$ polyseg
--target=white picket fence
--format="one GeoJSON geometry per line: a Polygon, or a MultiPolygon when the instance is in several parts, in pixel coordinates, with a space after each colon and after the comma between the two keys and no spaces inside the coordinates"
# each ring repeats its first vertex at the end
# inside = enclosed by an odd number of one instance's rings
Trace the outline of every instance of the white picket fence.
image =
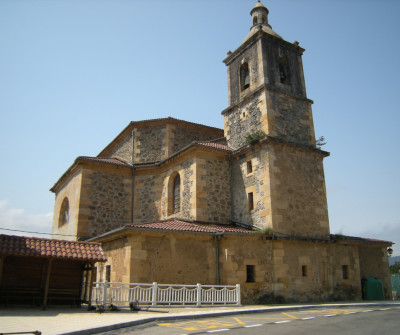
{"type": "Polygon", "coordinates": [[[155,282],[151,284],[135,283],[124,283],[106,282],[94,282],[92,293],[92,303],[102,304],[103,305],[112,304],[118,306],[128,305],[131,302],[136,302],[140,304],[162,307],[179,306],[212,306],[223,305],[238,306],[241,304],[240,295],[240,285],[232,286],[206,285],[196,284],[198,285],[187,285],[159,284],[155,282]]]}

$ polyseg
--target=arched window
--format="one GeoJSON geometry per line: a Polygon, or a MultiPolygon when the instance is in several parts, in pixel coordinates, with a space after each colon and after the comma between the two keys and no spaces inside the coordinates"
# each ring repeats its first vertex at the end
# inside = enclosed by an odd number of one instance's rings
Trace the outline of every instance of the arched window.
{"type": "Polygon", "coordinates": [[[267,21],[266,15],[265,17],[263,14],[262,19],[262,24],[265,24],[267,21]]]}
{"type": "Polygon", "coordinates": [[[243,91],[250,87],[250,80],[249,69],[248,62],[247,64],[246,62],[242,64],[240,70],[240,83],[241,91],[243,91]]]}
{"type": "Polygon", "coordinates": [[[174,214],[180,212],[180,176],[178,173],[175,177],[173,184],[172,194],[173,206],[172,206],[174,214]]]}
{"type": "Polygon", "coordinates": [[[63,200],[60,211],[59,216],[59,227],[60,227],[68,223],[69,221],[69,202],[67,197],[66,196],[63,200]]]}
{"type": "Polygon", "coordinates": [[[279,60],[279,78],[281,83],[288,83],[288,69],[286,59],[285,59],[281,57],[279,60]]]}

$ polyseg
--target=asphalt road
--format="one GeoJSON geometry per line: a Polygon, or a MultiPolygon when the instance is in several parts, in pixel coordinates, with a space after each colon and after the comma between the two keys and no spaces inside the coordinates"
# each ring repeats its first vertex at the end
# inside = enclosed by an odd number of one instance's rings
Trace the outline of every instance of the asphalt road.
{"type": "Polygon", "coordinates": [[[215,333],[224,334],[266,334],[270,335],[301,334],[347,334],[358,335],[377,334],[381,335],[390,334],[398,334],[400,327],[400,307],[374,307],[370,308],[311,309],[280,312],[275,312],[244,314],[210,318],[150,324],[134,327],[125,328],[104,333],[104,335],[118,334],[123,335],[156,335],[211,334],[215,333]]]}

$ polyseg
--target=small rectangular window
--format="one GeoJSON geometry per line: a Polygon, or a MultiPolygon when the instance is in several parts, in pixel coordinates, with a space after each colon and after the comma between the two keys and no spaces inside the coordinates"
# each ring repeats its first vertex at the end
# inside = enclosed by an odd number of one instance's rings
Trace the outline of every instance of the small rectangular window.
{"type": "Polygon", "coordinates": [[[254,209],[254,203],[253,196],[253,192],[249,192],[251,193],[248,193],[248,211],[250,211],[254,209]]]}
{"type": "Polygon", "coordinates": [[[308,266],[304,265],[302,267],[302,275],[303,277],[307,277],[307,267],[308,266]]]}
{"type": "Polygon", "coordinates": [[[342,269],[343,279],[347,279],[349,278],[348,273],[348,265],[342,265],[342,269]]]}
{"type": "Polygon", "coordinates": [[[110,282],[111,274],[111,266],[109,265],[107,265],[105,269],[105,280],[109,282],[110,282]]]}
{"type": "Polygon", "coordinates": [[[249,174],[253,172],[252,168],[252,164],[251,160],[249,161],[247,161],[247,174],[249,174]]]}
{"type": "Polygon", "coordinates": [[[250,283],[255,282],[255,266],[253,265],[247,265],[246,268],[246,282],[250,283]]]}

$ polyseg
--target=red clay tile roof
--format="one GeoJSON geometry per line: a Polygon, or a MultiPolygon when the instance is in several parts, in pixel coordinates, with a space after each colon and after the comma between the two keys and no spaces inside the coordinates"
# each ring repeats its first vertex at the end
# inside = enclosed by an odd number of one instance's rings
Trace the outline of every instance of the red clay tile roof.
{"type": "Polygon", "coordinates": [[[76,160],[76,162],[80,160],[84,160],[107,164],[123,166],[131,166],[131,165],[118,159],[114,158],[95,157],[83,156],[79,156],[76,160]]]}
{"type": "Polygon", "coordinates": [[[210,147],[227,151],[233,151],[233,149],[224,144],[216,143],[212,141],[198,141],[197,144],[210,147]]]}
{"type": "Polygon", "coordinates": [[[150,229],[159,230],[178,231],[185,232],[183,231],[191,232],[214,233],[250,233],[253,231],[242,228],[233,226],[215,225],[207,224],[191,223],[175,219],[171,219],[169,220],[161,221],[145,223],[127,225],[127,227],[132,228],[150,229]]]}
{"type": "Polygon", "coordinates": [[[67,259],[81,261],[107,261],[99,243],[85,242],[70,241],[50,239],[18,236],[0,234],[0,255],[30,256],[47,257],[62,259],[67,259]]]}

